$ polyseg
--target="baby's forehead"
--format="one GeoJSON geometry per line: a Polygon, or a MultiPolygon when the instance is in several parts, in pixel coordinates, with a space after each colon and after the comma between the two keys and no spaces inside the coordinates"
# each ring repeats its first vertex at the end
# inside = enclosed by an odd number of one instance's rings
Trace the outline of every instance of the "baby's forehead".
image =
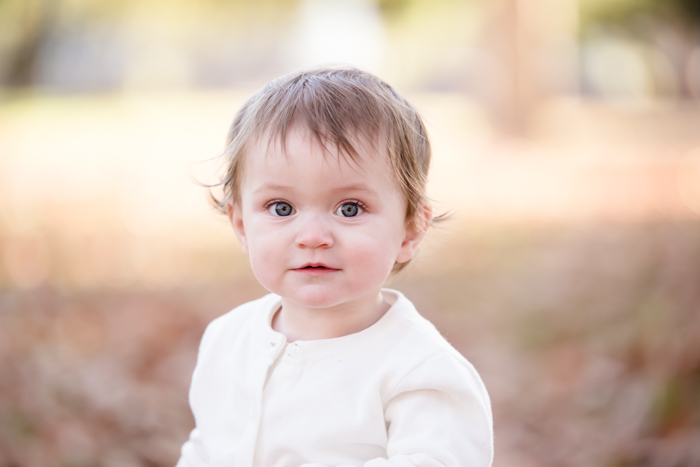
{"type": "Polygon", "coordinates": [[[342,186],[362,186],[370,190],[382,190],[389,189],[401,192],[399,177],[393,168],[386,147],[378,151],[371,144],[358,138],[353,141],[356,153],[352,154],[338,147],[333,141],[319,140],[313,133],[302,127],[288,132],[283,139],[276,135],[269,135],[256,141],[255,145],[245,153],[239,186],[285,186],[307,191],[324,186],[328,189],[329,183],[335,185],[338,190],[342,186]]]}
{"type": "Polygon", "coordinates": [[[271,157],[298,158],[308,155],[320,156],[316,162],[320,164],[334,163],[347,166],[357,170],[362,170],[369,166],[374,166],[378,163],[382,164],[389,163],[388,146],[387,142],[378,136],[368,136],[361,132],[352,130],[339,136],[331,134],[327,131],[315,131],[307,126],[296,124],[292,127],[282,130],[267,130],[255,139],[247,156],[262,160],[256,162],[262,162],[271,157]]]}

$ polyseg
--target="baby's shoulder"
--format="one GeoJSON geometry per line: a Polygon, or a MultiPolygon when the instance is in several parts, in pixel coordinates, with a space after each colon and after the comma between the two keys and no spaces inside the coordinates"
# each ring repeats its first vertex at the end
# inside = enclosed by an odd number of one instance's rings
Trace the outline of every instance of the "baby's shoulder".
{"type": "Polygon", "coordinates": [[[420,315],[412,306],[402,313],[401,313],[397,331],[392,336],[392,344],[399,353],[407,356],[411,356],[416,360],[426,360],[438,355],[442,355],[446,358],[454,360],[460,363],[466,362],[464,358],[446,339],[429,320],[420,315]]]}
{"type": "Polygon", "coordinates": [[[480,376],[472,364],[445,339],[432,323],[416,312],[404,316],[401,325],[402,331],[397,333],[392,341],[394,355],[405,364],[400,372],[400,379],[393,384],[393,394],[422,389],[432,389],[451,394],[468,394],[470,398],[476,396],[489,406],[488,396],[480,376]]]}

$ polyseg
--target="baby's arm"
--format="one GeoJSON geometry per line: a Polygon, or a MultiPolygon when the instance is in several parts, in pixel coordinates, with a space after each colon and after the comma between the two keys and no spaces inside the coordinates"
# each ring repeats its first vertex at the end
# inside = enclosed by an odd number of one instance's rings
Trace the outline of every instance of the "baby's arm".
{"type": "MultiPolygon", "coordinates": [[[[188,440],[182,445],[180,457],[175,467],[209,467],[209,460],[201,438],[201,432],[196,426],[191,432],[188,440]]],[[[213,322],[207,327],[200,342],[195,373],[196,374],[204,354],[206,353],[214,329],[213,322]]],[[[195,379],[195,375],[193,375],[193,380],[195,379]]]]}
{"type": "MultiPolygon", "coordinates": [[[[491,465],[493,456],[493,433],[491,411],[488,396],[479,377],[471,365],[462,363],[449,353],[441,353],[425,361],[405,377],[386,404],[385,413],[388,429],[387,459],[379,458],[366,462],[363,467],[486,467],[491,465]]],[[[300,467],[332,467],[314,463],[308,463],[300,467]]]]}

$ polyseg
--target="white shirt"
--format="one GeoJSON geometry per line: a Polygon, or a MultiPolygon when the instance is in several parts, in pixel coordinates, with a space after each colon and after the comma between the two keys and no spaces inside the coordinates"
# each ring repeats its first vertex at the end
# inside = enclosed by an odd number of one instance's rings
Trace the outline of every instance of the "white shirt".
{"type": "Polygon", "coordinates": [[[273,315],[280,305],[280,298],[272,294],[241,306],[213,321],[207,328],[202,340],[190,391],[190,403],[197,424],[182,450],[177,467],[411,467],[415,466],[484,467],[491,465],[493,454],[493,429],[489,397],[479,376],[471,364],[447,343],[431,323],[418,314],[411,302],[399,292],[385,289],[383,295],[394,304],[379,321],[363,331],[338,338],[287,343],[286,337],[270,328],[273,315]]]}

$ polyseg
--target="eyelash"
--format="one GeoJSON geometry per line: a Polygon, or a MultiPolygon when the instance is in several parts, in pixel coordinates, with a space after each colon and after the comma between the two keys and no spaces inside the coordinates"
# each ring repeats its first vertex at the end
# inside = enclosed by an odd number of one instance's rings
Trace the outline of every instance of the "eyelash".
{"type": "MultiPolygon", "coordinates": [[[[265,209],[272,214],[271,212],[271,208],[277,204],[282,204],[280,203],[288,204],[292,209],[293,210],[291,214],[296,211],[292,205],[292,204],[286,201],[280,199],[276,199],[270,201],[264,205],[265,209]]],[[[279,217],[289,217],[287,216],[276,216],[279,217]]]]}
{"type": "MultiPolygon", "coordinates": [[[[365,204],[358,200],[346,200],[341,203],[335,211],[336,212],[338,212],[344,205],[351,204],[356,206],[360,208],[361,212],[366,212],[367,208],[365,204]]],[[[356,217],[361,213],[359,213],[355,216],[342,216],[345,217],[356,217]]]]}

